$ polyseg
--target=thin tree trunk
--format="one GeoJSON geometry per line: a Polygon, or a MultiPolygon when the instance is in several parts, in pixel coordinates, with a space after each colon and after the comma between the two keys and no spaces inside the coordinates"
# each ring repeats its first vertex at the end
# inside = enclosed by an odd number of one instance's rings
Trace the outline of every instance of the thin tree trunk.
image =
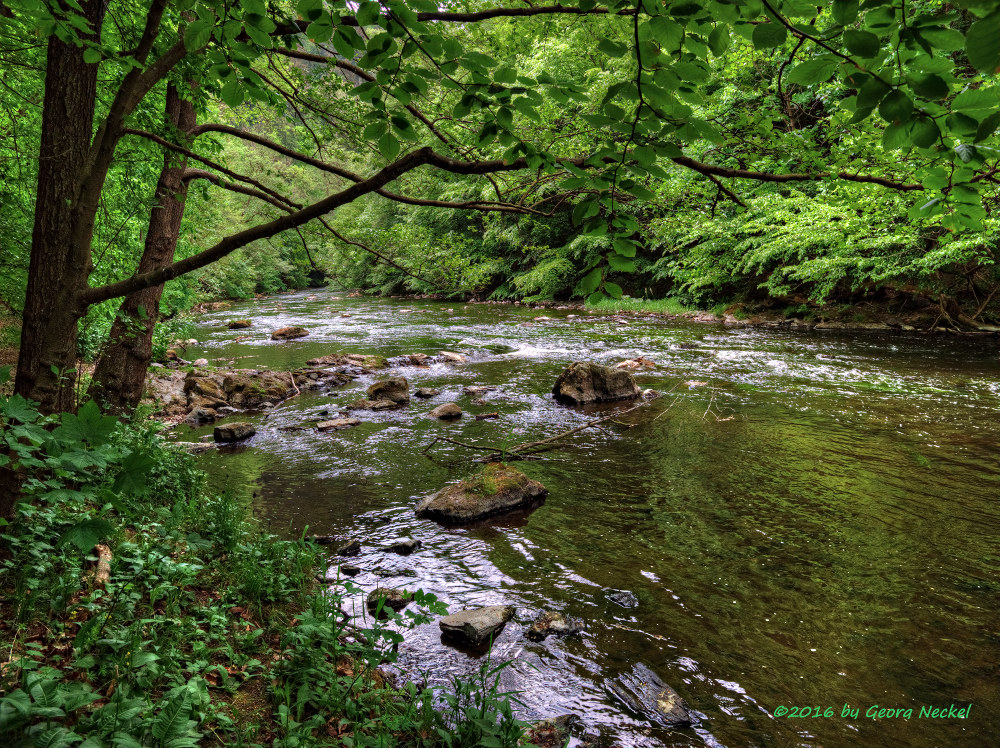
{"type": "MultiPolygon", "coordinates": [[[[73,409],[77,334],[77,323],[87,309],[80,296],[87,287],[91,264],[90,247],[94,218],[79,215],[83,182],[89,168],[88,158],[93,130],[98,64],[83,62],[84,47],[63,43],[53,34],[48,41],[35,215],[21,341],[15,388],[16,392],[39,403],[41,411],[49,413],[73,409]]],[[[99,35],[106,7],[103,0],[87,0],[81,4],[85,15],[99,35]]]]}
{"type": "MultiPolygon", "coordinates": [[[[108,342],[95,369],[90,396],[111,413],[129,413],[138,405],[143,393],[146,375],[152,352],[152,337],[159,312],[159,305],[164,286],[161,284],[129,294],[124,299],[114,321],[108,342]]],[[[137,270],[139,274],[165,267],[173,262],[180,229],[188,183],[184,178],[186,161],[168,152],[155,190],[155,203],[151,211],[144,251],[137,270]]],[[[166,114],[168,122],[184,134],[190,132],[196,124],[196,116],[192,102],[180,97],[175,87],[170,84],[166,97],[166,114]]]]}

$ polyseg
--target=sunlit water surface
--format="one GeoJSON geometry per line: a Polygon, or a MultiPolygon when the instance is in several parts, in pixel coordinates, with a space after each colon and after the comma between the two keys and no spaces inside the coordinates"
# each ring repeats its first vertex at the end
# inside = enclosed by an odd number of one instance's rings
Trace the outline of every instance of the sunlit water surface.
{"type": "MultiPolygon", "coordinates": [[[[250,415],[259,432],[246,446],[201,457],[215,484],[249,497],[279,535],[336,534],[364,540],[357,583],[367,590],[379,584],[431,591],[455,608],[514,603],[524,624],[541,608],[561,609],[588,622],[584,636],[532,644],[512,622],[493,647],[493,657],[514,660],[504,683],[519,691],[526,719],[574,712],[588,728],[628,745],[825,746],[996,746],[1000,713],[998,630],[1000,496],[1000,372],[996,340],[785,332],[638,318],[623,323],[612,317],[517,307],[347,298],[325,291],[274,297],[203,316],[188,358],[206,357],[219,365],[292,369],[319,355],[344,351],[386,355],[451,350],[470,356],[467,365],[395,368],[412,386],[437,386],[443,394],[390,413],[362,412],[360,427],[331,433],[289,430],[361,397],[372,376],[326,393],[305,393],[269,411],[250,415]],[[636,378],[665,397],[612,423],[571,436],[544,460],[518,463],[551,492],[535,512],[466,529],[450,529],[413,517],[415,500],[472,472],[475,452],[443,442],[422,453],[437,434],[490,447],[552,436],[606,412],[562,407],[548,393],[557,374],[574,359],[612,364],[642,354],[660,366],[636,378]],[[640,662],[676,688],[702,719],[695,729],[670,733],[627,707],[609,686],[640,662]],[[971,704],[969,720],[917,718],[921,707],[971,704]],[[772,717],[777,706],[834,706],[834,718],[772,717]],[[468,413],[454,425],[425,418],[430,408],[453,400],[468,413]],[[404,558],[379,549],[404,535],[423,540],[423,550],[404,558]],[[604,598],[605,588],[626,588],[638,594],[640,606],[627,611],[604,598]],[[310,336],[292,342],[270,342],[270,331],[291,324],[308,327],[310,336]],[[913,708],[912,719],[866,719],[871,706],[913,708]],[[498,385],[484,406],[471,403],[462,386],[498,385]],[[252,317],[251,330],[229,331],[227,319],[252,317]],[[845,703],[862,710],[858,719],[840,716],[845,703]],[[493,411],[501,418],[476,422],[470,414],[493,411]]],[[[400,651],[403,671],[436,684],[475,671],[481,662],[441,642],[436,623],[410,633],[400,651]]],[[[177,437],[189,441],[212,431],[179,427],[177,437]]]]}

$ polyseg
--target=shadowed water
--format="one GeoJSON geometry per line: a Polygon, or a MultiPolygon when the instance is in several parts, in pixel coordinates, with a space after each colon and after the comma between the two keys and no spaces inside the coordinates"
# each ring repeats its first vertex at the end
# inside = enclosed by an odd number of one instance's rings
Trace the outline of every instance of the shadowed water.
{"type": "MultiPolygon", "coordinates": [[[[996,341],[762,331],[655,319],[629,319],[505,306],[342,298],[325,292],[274,297],[203,316],[187,359],[203,356],[220,365],[292,369],[315,356],[339,352],[398,354],[452,350],[471,357],[465,365],[396,368],[414,386],[438,386],[441,396],[389,413],[351,413],[364,420],[357,428],[329,433],[287,430],[362,397],[371,376],[323,394],[305,393],[265,413],[250,415],[259,432],[246,446],[200,457],[216,485],[250,496],[276,532],[350,535],[365,541],[356,582],[367,590],[381,584],[435,592],[453,608],[502,602],[517,605],[524,624],[543,606],[563,610],[588,622],[583,637],[531,643],[512,622],[493,647],[494,657],[515,660],[506,681],[520,692],[526,718],[577,712],[588,728],[616,736],[622,745],[833,746],[982,746],[994,743],[1000,708],[998,630],[1000,495],[1000,377],[996,341]],[[421,452],[438,435],[493,447],[552,436],[623,405],[584,412],[556,404],[548,393],[557,374],[573,359],[613,363],[642,354],[658,363],[657,370],[636,375],[640,385],[666,393],[649,406],[568,438],[543,460],[517,464],[551,491],[535,512],[465,529],[448,529],[413,517],[416,499],[472,472],[474,452],[447,442],[421,452]],[[678,690],[702,719],[697,729],[669,733],[623,704],[608,685],[641,662],[678,690]],[[833,706],[835,717],[800,719],[771,716],[777,706],[833,706]],[[919,708],[974,704],[968,720],[918,718],[919,708]],[[453,400],[468,413],[454,425],[425,418],[427,410],[453,400]],[[402,535],[420,538],[425,548],[408,558],[378,550],[402,535]],[[638,594],[640,606],[629,611],[604,599],[605,588],[626,588],[638,594]],[[914,708],[912,719],[870,719],[864,713],[871,706],[914,708]],[[271,343],[270,331],[292,323],[310,329],[309,338],[271,343]],[[467,384],[498,385],[481,406],[461,392],[467,384]],[[228,331],[225,320],[252,317],[251,330],[228,331]],[[840,716],[845,703],[862,710],[857,720],[840,716]],[[499,419],[475,422],[469,414],[495,411],[499,419]]],[[[479,667],[474,657],[441,643],[436,623],[411,632],[400,651],[402,668],[436,683],[479,667]]],[[[180,428],[177,437],[190,441],[212,430],[180,428]]]]}

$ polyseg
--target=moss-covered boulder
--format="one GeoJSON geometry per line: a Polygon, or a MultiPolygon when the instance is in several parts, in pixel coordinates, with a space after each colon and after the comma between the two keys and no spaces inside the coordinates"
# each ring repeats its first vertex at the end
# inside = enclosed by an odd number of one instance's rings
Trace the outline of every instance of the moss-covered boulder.
{"type": "Polygon", "coordinates": [[[543,499],[547,492],[542,484],[529,478],[521,472],[502,463],[490,463],[483,471],[472,477],[446,487],[420,501],[414,509],[418,517],[428,518],[447,524],[461,524],[512,511],[532,504],[543,499]]]}
{"type": "Polygon", "coordinates": [[[293,392],[291,375],[287,373],[269,372],[244,373],[232,372],[224,377],[222,387],[230,404],[239,408],[250,408],[266,403],[276,403],[289,397],[293,392]]]}
{"type": "Polygon", "coordinates": [[[373,401],[388,400],[398,404],[408,403],[410,399],[408,380],[404,377],[392,377],[388,379],[377,381],[367,389],[367,398],[373,401]]]}
{"type": "Polygon", "coordinates": [[[272,340],[286,340],[308,336],[310,332],[305,328],[297,326],[289,326],[287,327],[280,328],[272,332],[271,337],[272,340]]]}
{"type": "Polygon", "coordinates": [[[558,376],[552,391],[556,401],[572,405],[633,399],[640,397],[641,393],[631,374],[626,371],[612,368],[589,362],[573,362],[558,376]]]}

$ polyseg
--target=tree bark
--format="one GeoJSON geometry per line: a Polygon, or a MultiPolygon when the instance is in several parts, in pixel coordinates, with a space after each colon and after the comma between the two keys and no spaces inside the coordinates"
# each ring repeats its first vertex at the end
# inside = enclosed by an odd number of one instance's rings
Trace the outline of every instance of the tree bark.
{"type": "MultiPolygon", "coordinates": [[[[14,390],[20,394],[39,403],[41,411],[50,413],[75,409],[74,395],[77,324],[87,309],[81,294],[86,289],[91,268],[90,248],[94,217],[83,216],[80,210],[83,184],[89,169],[89,150],[93,132],[98,64],[83,62],[84,48],[62,42],[53,34],[48,41],[36,203],[20,351],[14,390]]],[[[106,8],[104,0],[87,0],[81,3],[85,16],[98,37],[106,8]]]]}
{"type": "MultiPolygon", "coordinates": [[[[133,292],[124,298],[113,324],[109,341],[101,356],[94,373],[89,395],[110,413],[128,414],[138,405],[143,393],[147,371],[152,355],[152,337],[159,313],[159,306],[164,284],[133,292]]],[[[166,267],[173,262],[181,224],[188,183],[184,177],[186,159],[167,152],[164,157],[164,165],[155,190],[155,203],[151,211],[144,251],[137,269],[139,274],[166,267]]],[[[174,86],[169,85],[165,104],[167,121],[182,133],[190,133],[197,123],[192,102],[181,98],[174,86]]]]}

